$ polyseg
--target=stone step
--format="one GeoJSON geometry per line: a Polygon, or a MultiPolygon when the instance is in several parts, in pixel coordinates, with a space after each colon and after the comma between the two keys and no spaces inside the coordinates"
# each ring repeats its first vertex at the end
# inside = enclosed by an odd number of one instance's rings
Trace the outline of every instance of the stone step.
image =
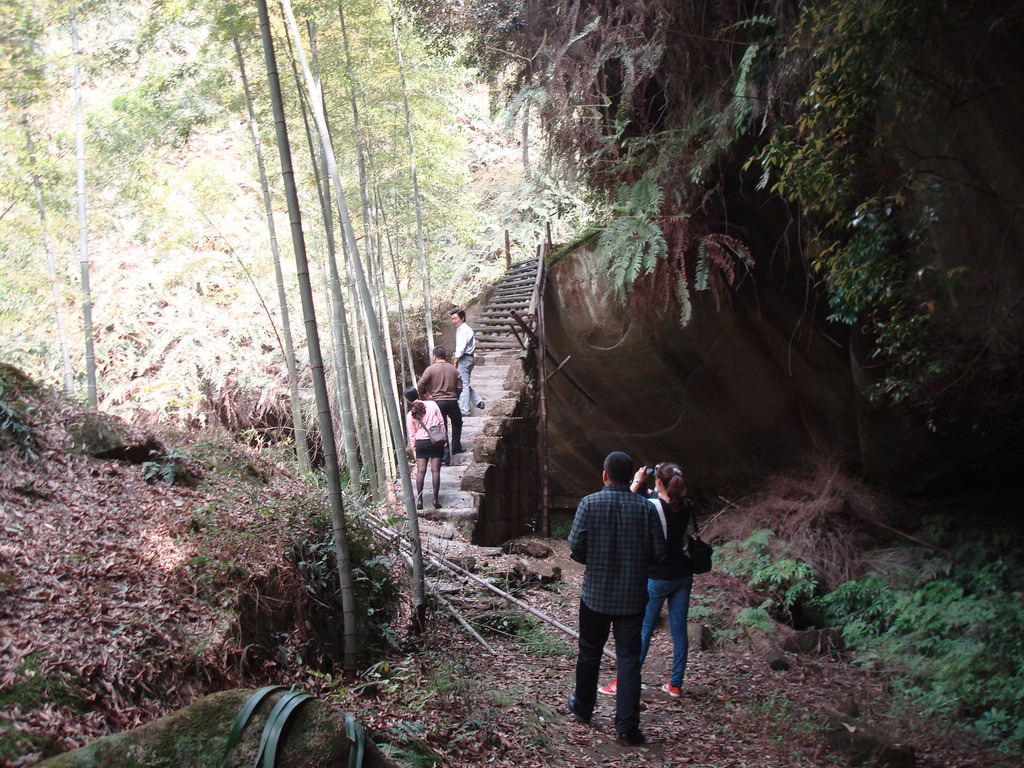
{"type": "Polygon", "coordinates": [[[522,349],[521,343],[515,336],[509,335],[497,336],[478,341],[480,348],[486,351],[518,351],[522,349]]]}
{"type": "Polygon", "coordinates": [[[528,307],[516,307],[500,308],[490,312],[483,313],[474,326],[474,329],[490,323],[512,320],[512,314],[511,310],[515,310],[516,314],[522,317],[527,316],[528,307]]]}
{"type": "Polygon", "coordinates": [[[526,316],[528,307],[508,307],[506,308],[500,308],[490,312],[483,313],[474,325],[474,329],[497,322],[512,320],[512,309],[521,317],[526,316]]]}
{"type": "Polygon", "coordinates": [[[521,293],[532,294],[535,284],[535,280],[531,277],[508,279],[496,284],[491,295],[505,293],[513,290],[521,293]]]}
{"type": "Polygon", "coordinates": [[[492,315],[496,313],[503,312],[507,313],[509,310],[514,309],[520,313],[526,311],[530,305],[529,297],[508,297],[495,301],[490,301],[480,314],[480,316],[492,315]]]}
{"type": "Polygon", "coordinates": [[[487,350],[518,350],[522,348],[517,338],[510,333],[506,335],[479,339],[477,341],[478,347],[487,350]]]}
{"type": "Polygon", "coordinates": [[[512,310],[521,317],[528,315],[528,306],[524,305],[514,305],[506,307],[501,307],[490,310],[481,314],[474,325],[474,330],[489,323],[505,321],[512,319],[512,310]]]}
{"type": "Polygon", "coordinates": [[[479,325],[476,332],[478,336],[486,336],[490,334],[511,334],[513,326],[517,331],[522,329],[514,320],[509,319],[504,322],[495,321],[479,325]]]}
{"type": "Polygon", "coordinates": [[[511,276],[517,277],[525,275],[535,277],[537,270],[537,263],[536,259],[525,260],[514,264],[507,270],[503,279],[507,279],[511,276]]]}
{"type": "Polygon", "coordinates": [[[535,275],[529,274],[525,274],[521,276],[511,276],[507,275],[503,280],[496,284],[495,289],[499,291],[511,285],[520,286],[528,286],[531,291],[535,282],[535,275]]]}
{"type": "MultiPolygon", "coordinates": [[[[511,322],[515,322],[512,316],[511,312],[506,311],[504,312],[497,312],[482,316],[474,326],[474,330],[497,324],[511,322]]],[[[517,310],[517,314],[522,318],[527,314],[525,308],[521,311],[517,310]]]]}
{"type": "Polygon", "coordinates": [[[444,523],[449,522],[457,525],[469,523],[473,523],[477,520],[478,514],[476,509],[471,507],[445,507],[440,509],[431,508],[422,510],[418,512],[418,517],[438,523],[444,523]]]}
{"type": "MultiPolygon", "coordinates": [[[[477,346],[481,349],[490,349],[488,345],[496,341],[504,343],[509,342],[516,342],[516,338],[512,331],[511,327],[506,327],[503,329],[493,329],[477,337],[477,346]]],[[[523,330],[517,327],[516,330],[521,338],[523,334],[523,330]]]]}
{"type": "Polygon", "coordinates": [[[532,286],[522,285],[524,286],[511,285],[498,287],[492,294],[489,301],[493,301],[496,297],[498,300],[513,297],[528,299],[532,297],[532,286]]]}

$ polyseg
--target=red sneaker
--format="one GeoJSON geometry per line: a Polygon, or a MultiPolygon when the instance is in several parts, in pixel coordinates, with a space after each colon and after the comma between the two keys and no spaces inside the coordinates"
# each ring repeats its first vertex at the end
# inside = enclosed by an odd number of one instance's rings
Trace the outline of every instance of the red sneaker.
{"type": "Polygon", "coordinates": [[[609,696],[615,696],[617,692],[617,678],[611,681],[610,683],[605,686],[598,688],[598,693],[609,696]]]}
{"type": "Polygon", "coordinates": [[[664,692],[668,693],[669,696],[673,698],[681,698],[681,687],[676,687],[671,684],[671,682],[668,682],[660,688],[664,692]]]}

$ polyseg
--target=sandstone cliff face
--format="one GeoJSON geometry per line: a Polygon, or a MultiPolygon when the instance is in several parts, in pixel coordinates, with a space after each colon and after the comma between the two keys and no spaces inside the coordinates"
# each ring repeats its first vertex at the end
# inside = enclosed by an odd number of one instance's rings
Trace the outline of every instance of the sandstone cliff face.
{"type": "Polygon", "coordinates": [[[548,349],[559,362],[571,355],[571,361],[549,381],[549,444],[553,492],[574,496],[594,491],[600,484],[601,461],[610,450],[625,450],[639,463],[678,461],[695,484],[745,482],[763,473],[798,466],[815,452],[856,454],[858,444],[856,407],[845,344],[830,338],[806,308],[802,291],[754,284],[718,311],[710,295],[695,294],[694,321],[682,330],[675,312],[635,311],[644,298],[635,295],[627,308],[604,296],[602,282],[587,251],[578,251],[551,267],[546,305],[548,349]]]}
{"type": "Polygon", "coordinates": [[[842,461],[871,480],[905,493],[938,493],[1012,490],[1024,455],[1016,414],[1006,413],[1004,421],[968,400],[948,404],[949,423],[940,431],[927,428],[924,416],[870,403],[863,393],[868,383],[864,337],[822,321],[819,300],[791,275],[788,283],[764,268],[720,309],[708,294],[694,294],[694,321],[680,329],[677,312],[652,310],[638,294],[625,307],[607,296],[587,250],[577,251],[550,268],[546,305],[549,372],[568,356],[569,363],[549,380],[548,397],[551,493],[573,499],[599,488],[602,458],[613,450],[626,450],[639,465],[668,460],[679,462],[694,486],[747,485],[769,472],[799,469],[819,456],[842,461]]]}

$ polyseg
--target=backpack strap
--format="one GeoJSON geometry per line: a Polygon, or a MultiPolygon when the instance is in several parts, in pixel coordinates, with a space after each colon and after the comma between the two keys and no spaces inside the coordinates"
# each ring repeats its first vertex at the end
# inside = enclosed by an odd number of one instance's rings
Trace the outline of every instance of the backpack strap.
{"type": "Polygon", "coordinates": [[[648,500],[655,506],[658,513],[663,530],[663,533],[667,541],[668,533],[668,529],[667,522],[661,501],[660,499],[655,497],[648,500]]]}

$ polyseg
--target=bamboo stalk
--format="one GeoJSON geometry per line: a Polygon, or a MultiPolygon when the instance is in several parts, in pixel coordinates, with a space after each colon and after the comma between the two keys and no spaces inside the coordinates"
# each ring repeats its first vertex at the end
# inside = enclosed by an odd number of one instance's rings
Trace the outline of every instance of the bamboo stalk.
{"type": "MultiPolygon", "coordinates": [[[[545,260],[548,248],[542,244],[538,258],[538,300],[536,310],[536,327],[538,339],[539,422],[540,452],[541,465],[540,470],[541,493],[538,526],[541,535],[546,537],[550,535],[549,520],[549,486],[548,482],[549,464],[547,387],[547,352],[544,317],[545,269],[545,260]]],[[[548,243],[550,243],[550,223],[548,229],[548,243]]]]}

